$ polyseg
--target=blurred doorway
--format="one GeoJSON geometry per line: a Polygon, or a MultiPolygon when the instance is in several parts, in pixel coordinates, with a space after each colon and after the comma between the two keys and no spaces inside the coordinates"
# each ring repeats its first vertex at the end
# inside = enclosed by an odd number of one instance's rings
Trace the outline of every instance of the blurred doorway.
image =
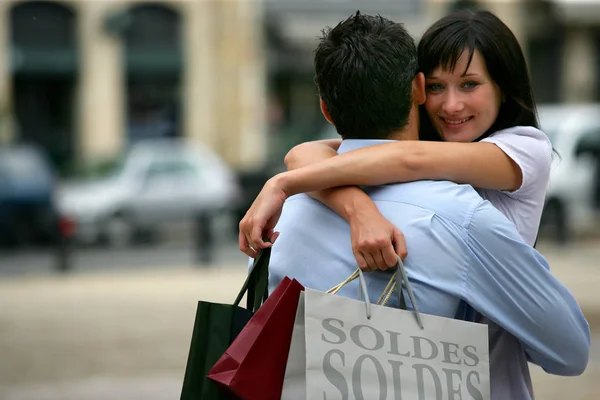
{"type": "Polygon", "coordinates": [[[74,118],[76,114],[75,92],[78,74],[78,53],[76,37],[76,15],[70,8],[61,4],[47,1],[18,2],[10,9],[10,34],[12,70],[12,96],[17,126],[16,136],[18,140],[35,143],[44,149],[54,165],[60,172],[65,173],[74,161],[75,145],[74,118]]]}
{"type": "Polygon", "coordinates": [[[563,63],[566,29],[559,12],[554,3],[546,0],[534,0],[525,4],[523,10],[528,16],[526,28],[526,45],[529,70],[536,102],[541,103],[557,103],[562,101],[563,70],[563,63]]]}
{"type": "MultiPolygon", "coordinates": [[[[595,46],[596,58],[595,56],[596,64],[596,91],[595,100],[600,103],[600,27],[597,27],[595,30],[594,40],[595,38],[595,46]]],[[[600,205],[600,196],[599,198],[599,207],[600,205]]],[[[600,176],[599,179],[600,182],[600,176]]]]}
{"type": "Polygon", "coordinates": [[[264,31],[267,53],[268,80],[271,105],[274,118],[269,121],[271,136],[269,141],[271,161],[280,168],[285,154],[294,146],[305,141],[317,139],[319,134],[326,122],[321,113],[318,100],[318,92],[314,81],[313,50],[299,45],[284,37],[282,23],[277,14],[267,14],[265,20],[264,31]]]}
{"type": "Polygon", "coordinates": [[[167,6],[151,3],[143,3],[133,6],[128,12],[128,25],[124,33],[126,86],[127,94],[127,131],[129,141],[151,138],[181,137],[181,118],[180,95],[183,63],[181,36],[181,19],[179,14],[167,6]]]}

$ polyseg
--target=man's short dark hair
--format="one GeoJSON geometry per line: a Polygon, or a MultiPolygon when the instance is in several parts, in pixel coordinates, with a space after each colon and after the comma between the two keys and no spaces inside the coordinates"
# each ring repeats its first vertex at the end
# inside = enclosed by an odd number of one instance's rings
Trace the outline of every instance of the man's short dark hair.
{"type": "Polygon", "coordinates": [[[385,139],[393,132],[406,126],[412,103],[412,82],[418,70],[417,53],[414,40],[401,24],[389,20],[381,16],[362,15],[358,12],[333,28],[326,28],[315,53],[314,63],[316,75],[315,79],[320,95],[326,106],[339,134],[345,139],[385,139]]]}

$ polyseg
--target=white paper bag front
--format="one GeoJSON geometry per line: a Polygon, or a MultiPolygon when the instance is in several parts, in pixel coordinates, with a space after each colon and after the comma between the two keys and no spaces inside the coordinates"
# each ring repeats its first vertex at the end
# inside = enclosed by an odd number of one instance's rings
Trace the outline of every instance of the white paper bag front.
{"type": "MultiPolygon", "coordinates": [[[[306,367],[306,393],[300,392],[284,399],[375,399],[434,400],[441,399],[486,400],[490,399],[489,378],[489,361],[487,325],[473,323],[421,314],[424,330],[420,329],[412,312],[386,307],[371,305],[371,318],[367,319],[364,302],[324,293],[307,288],[300,303],[304,303],[306,367]]],[[[294,352],[303,351],[298,344],[294,352]]],[[[294,363],[294,368],[303,366],[294,363]]]]}
{"type": "Polygon", "coordinates": [[[301,292],[298,305],[287,362],[281,399],[284,400],[306,400],[306,353],[305,330],[305,311],[304,292],[301,292]]]}

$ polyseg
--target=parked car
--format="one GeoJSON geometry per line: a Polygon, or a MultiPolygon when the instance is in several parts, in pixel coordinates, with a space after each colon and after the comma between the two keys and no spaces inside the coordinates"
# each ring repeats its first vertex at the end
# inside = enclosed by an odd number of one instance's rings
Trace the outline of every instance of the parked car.
{"type": "Polygon", "coordinates": [[[29,245],[57,245],[67,226],[61,219],[55,201],[55,178],[54,173],[43,152],[38,148],[32,145],[19,144],[0,148],[0,243],[11,248],[29,245]]]}
{"type": "Polygon", "coordinates": [[[183,140],[157,139],[136,142],[116,163],[113,169],[104,176],[94,179],[66,184],[59,191],[59,205],[62,212],[73,217],[77,225],[77,239],[85,244],[102,242],[122,246],[136,238],[159,230],[163,224],[180,221],[189,221],[203,213],[214,214],[233,210],[238,200],[239,188],[233,172],[222,160],[207,147],[199,145],[191,145],[183,140]]]}
{"type": "Polygon", "coordinates": [[[554,158],[547,195],[542,217],[541,234],[548,235],[560,243],[566,243],[575,235],[589,233],[597,230],[600,219],[600,105],[543,105],[538,108],[542,130],[548,135],[557,153],[554,158]]]}

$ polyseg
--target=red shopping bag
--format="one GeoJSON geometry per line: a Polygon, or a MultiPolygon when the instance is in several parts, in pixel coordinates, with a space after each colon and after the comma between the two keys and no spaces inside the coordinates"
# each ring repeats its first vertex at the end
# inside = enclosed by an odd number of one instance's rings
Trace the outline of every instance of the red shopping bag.
{"type": "Polygon", "coordinates": [[[305,288],[297,281],[286,276],[246,325],[223,355],[208,373],[207,378],[213,381],[234,395],[244,400],[280,400],[293,328],[300,295],[305,288]]]}

